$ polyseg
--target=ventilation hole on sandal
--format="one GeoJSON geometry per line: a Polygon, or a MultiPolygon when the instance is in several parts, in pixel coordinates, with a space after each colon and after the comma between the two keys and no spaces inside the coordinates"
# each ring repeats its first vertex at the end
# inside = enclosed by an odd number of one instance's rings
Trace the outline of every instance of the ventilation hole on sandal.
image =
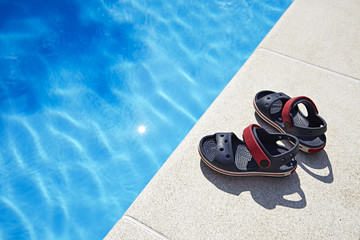
{"type": "Polygon", "coordinates": [[[230,158],[230,155],[228,154],[227,153],[226,158],[230,158]]]}
{"type": "Polygon", "coordinates": [[[224,149],[222,148],[219,149],[220,151],[224,151],[224,149]]]}
{"type": "Polygon", "coordinates": [[[225,143],[229,142],[227,141],[229,140],[224,140],[225,143]]]}
{"type": "Polygon", "coordinates": [[[269,100],[272,98],[268,97],[266,98],[269,100]]]}
{"type": "Polygon", "coordinates": [[[221,133],[220,137],[224,137],[223,133],[222,135],[221,133]]]}

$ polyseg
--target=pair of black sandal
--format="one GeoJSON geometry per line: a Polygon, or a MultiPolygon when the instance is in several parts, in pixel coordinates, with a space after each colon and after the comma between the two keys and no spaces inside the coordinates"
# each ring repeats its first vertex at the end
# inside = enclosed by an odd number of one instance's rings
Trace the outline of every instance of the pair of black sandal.
{"type": "Polygon", "coordinates": [[[243,130],[243,140],[241,140],[233,133],[217,133],[213,135],[206,136],[201,139],[199,146],[199,152],[204,163],[214,170],[220,173],[233,176],[265,176],[282,177],[290,175],[296,170],[297,164],[295,157],[299,150],[308,153],[315,153],[320,151],[326,146],[326,139],[325,134],[327,127],[325,120],[319,116],[317,108],[311,99],[303,96],[292,98],[283,93],[276,93],[272,91],[261,91],[254,97],[254,107],[257,115],[280,132],[272,134],[254,123],[243,130]],[[299,104],[303,104],[307,112],[307,116],[299,109],[299,104]]]}

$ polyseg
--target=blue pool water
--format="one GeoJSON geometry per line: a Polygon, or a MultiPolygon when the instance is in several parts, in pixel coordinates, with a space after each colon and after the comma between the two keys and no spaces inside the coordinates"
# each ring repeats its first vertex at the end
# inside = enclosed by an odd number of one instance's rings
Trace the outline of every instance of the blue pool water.
{"type": "Polygon", "coordinates": [[[191,1],[99,0],[95,1],[65,0],[0,0],[0,209],[0,239],[102,239],[118,220],[207,108],[249,56],[289,5],[291,0],[280,0],[268,2],[259,0],[245,1],[226,0],[204,1],[191,1]]]}

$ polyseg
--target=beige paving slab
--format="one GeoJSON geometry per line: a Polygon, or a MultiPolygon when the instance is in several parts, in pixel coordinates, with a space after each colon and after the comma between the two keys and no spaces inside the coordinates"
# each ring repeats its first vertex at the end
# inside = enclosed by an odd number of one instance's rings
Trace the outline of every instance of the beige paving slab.
{"type": "Polygon", "coordinates": [[[107,235],[104,239],[105,240],[118,240],[122,239],[133,240],[166,240],[167,238],[159,234],[152,229],[146,226],[134,219],[129,217],[125,217],[119,221],[107,235]]]}
{"type": "MultiPolygon", "coordinates": [[[[153,179],[124,215],[137,220],[169,239],[345,239],[360,239],[360,192],[358,185],[360,179],[359,152],[359,139],[360,125],[358,120],[360,116],[356,110],[360,104],[360,82],[310,65],[262,50],[257,50],[201,118],[153,179]],[[282,91],[291,96],[305,95],[311,97],[317,105],[321,115],[328,123],[326,151],[311,155],[301,153],[296,157],[300,163],[296,173],[285,178],[247,177],[239,178],[225,176],[214,172],[202,164],[196,147],[202,136],[219,131],[233,131],[241,138],[243,128],[249,124],[257,122],[252,105],[253,96],[262,89],[282,91]]],[[[119,230],[115,228],[110,234],[116,234],[119,230]]]]}
{"type": "Polygon", "coordinates": [[[283,54],[350,76],[360,79],[360,70],[359,66],[360,52],[360,0],[296,0],[284,14],[260,45],[262,47],[283,54]]]}

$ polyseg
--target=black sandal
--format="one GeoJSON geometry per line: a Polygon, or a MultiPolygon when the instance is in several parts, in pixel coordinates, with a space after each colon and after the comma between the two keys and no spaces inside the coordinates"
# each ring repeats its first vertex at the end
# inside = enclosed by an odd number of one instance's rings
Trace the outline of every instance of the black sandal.
{"type": "Polygon", "coordinates": [[[297,164],[295,156],[298,152],[299,139],[291,135],[278,133],[274,134],[270,134],[264,129],[257,125],[253,124],[244,129],[243,134],[244,141],[240,140],[234,133],[217,133],[213,135],[206,136],[201,139],[199,146],[199,151],[202,161],[212,169],[220,173],[233,176],[263,176],[282,177],[290,175],[296,170],[297,164]],[[290,149],[289,149],[277,143],[283,140],[296,144],[290,149]]]}
{"type": "Polygon", "coordinates": [[[320,151],[326,146],[326,138],[325,133],[327,129],[327,124],[323,118],[319,116],[316,106],[310,98],[303,96],[292,98],[283,93],[276,93],[268,90],[258,92],[255,97],[253,102],[257,115],[261,117],[266,122],[281,132],[290,134],[296,136],[299,140],[299,149],[307,153],[315,153],[320,151]],[[308,114],[306,117],[301,111],[297,105],[301,103],[305,106],[308,114]]]}

